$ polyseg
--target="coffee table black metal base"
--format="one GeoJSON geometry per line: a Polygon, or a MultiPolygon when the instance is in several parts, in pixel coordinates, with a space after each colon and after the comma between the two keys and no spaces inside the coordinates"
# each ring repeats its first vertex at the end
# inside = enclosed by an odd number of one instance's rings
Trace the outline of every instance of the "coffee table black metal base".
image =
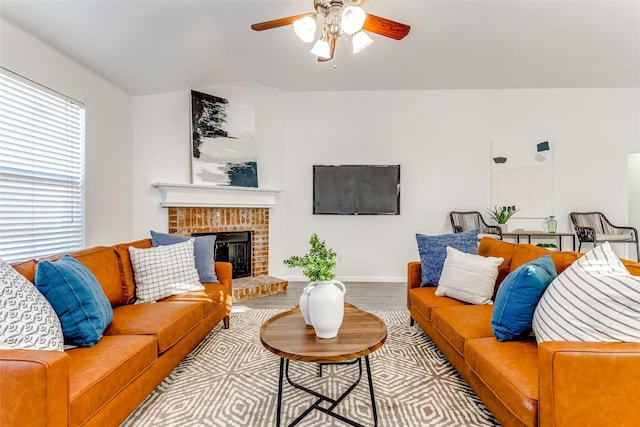
{"type": "MultiPolygon", "coordinates": [[[[358,364],[358,376],[354,383],[343,393],[336,400],[327,396],[296,383],[292,381],[289,375],[289,359],[281,357],[280,362],[276,426],[279,427],[281,422],[282,397],[284,378],[286,376],[287,382],[295,388],[303,391],[316,397],[318,399],[288,426],[293,427],[314,410],[320,411],[354,427],[364,427],[364,425],[337,413],[334,410],[360,382],[362,375],[362,357],[349,362],[324,363],[320,364],[319,371],[319,375],[321,375],[323,365],[330,365],[334,364],[347,365],[358,364]],[[325,402],[329,403],[328,407],[321,406],[325,402]]],[[[369,359],[368,356],[364,356],[366,368],[367,378],[369,386],[374,426],[377,426],[377,410],[374,393],[369,359]]]]}

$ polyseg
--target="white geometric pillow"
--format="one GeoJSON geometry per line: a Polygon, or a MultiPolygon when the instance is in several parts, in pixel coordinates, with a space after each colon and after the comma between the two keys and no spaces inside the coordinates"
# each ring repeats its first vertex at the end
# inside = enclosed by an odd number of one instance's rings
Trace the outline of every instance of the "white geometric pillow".
{"type": "Polygon", "coordinates": [[[33,284],[4,261],[0,259],[0,347],[5,348],[63,351],[64,340],[60,322],[52,306],[33,284]]]}
{"type": "Polygon", "coordinates": [[[578,259],[554,280],[546,290],[537,306],[533,320],[533,329],[538,343],[546,341],[630,342],[640,342],[640,277],[632,276],[612,251],[609,243],[605,242],[578,259]]]}
{"type": "Polygon", "coordinates": [[[448,296],[472,304],[493,304],[492,298],[498,273],[498,268],[505,259],[499,257],[488,257],[462,252],[452,247],[446,246],[446,256],[438,285],[435,291],[435,296],[448,296]]]}
{"type": "Polygon", "coordinates": [[[204,286],[200,283],[198,273],[195,265],[194,250],[194,239],[171,245],[154,247],[147,249],[140,249],[133,247],[128,247],[134,272],[136,287],[137,303],[151,303],[170,296],[184,292],[204,290],[204,286]]]}

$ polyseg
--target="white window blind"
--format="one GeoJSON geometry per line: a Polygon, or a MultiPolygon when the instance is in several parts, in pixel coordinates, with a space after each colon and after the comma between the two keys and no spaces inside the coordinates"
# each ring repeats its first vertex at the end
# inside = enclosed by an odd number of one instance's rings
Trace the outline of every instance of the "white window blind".
{"type": "Polygon", "coordinates": [[[8,262],[24,260],[80,249],[84,246],[84,106],[52,91],[14,75],[3,69],[0,73],[0,257],[8,262]]]}

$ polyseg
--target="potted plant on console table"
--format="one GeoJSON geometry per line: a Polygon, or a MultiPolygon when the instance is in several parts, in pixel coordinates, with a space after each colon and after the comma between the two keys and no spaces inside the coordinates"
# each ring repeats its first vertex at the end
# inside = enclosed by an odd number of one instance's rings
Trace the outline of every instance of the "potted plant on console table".
{"type": "Polygon", "coordinates": [[[503,206],[501,207],[495,206],[493,210],[487,209],[487,212],[490,216],[498,225],[502,230],[503,233],[508,231],[507,222],[518,210],[515,205],[511,206],[503,206]]]}
{"type": "Polygon", "coordinates": [[[300,309],[306,324],[314,327],[316,334],[319,338],[335,338],[343,320],[344,314],[344,295],[346,291],[344,284],[334,279],[334,271],[337,256],[335,252],[330,248],[314,232],[310,239],[310,251],[302,257],[294,255],[284,261],[284,264],[290,267],[301,267],[303,275],[311,282],[304,289],[300,299],[300,309]]]}

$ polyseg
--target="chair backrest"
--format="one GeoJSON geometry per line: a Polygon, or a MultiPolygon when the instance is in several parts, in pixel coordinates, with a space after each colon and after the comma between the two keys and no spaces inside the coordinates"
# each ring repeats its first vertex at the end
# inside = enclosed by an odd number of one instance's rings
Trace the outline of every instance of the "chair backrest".
{"type": "Polygon", "coordinates": [[[469,231],[478,229],[480,233],[487,233],[486,226],[480,212],[474,211],[467,211],[463,212],[459,211],[454,211],[449,213],[452,226],[454,232],[458,232],[469,231]]]}
{"type": "Polygon", "coordinates": [[[610,234],[605,231],[607,231],[609,222],[603,214],[599,212],[571,212],[570,217],[574,227],[586,227],[593,228],[596,234],[610,234]]]}

